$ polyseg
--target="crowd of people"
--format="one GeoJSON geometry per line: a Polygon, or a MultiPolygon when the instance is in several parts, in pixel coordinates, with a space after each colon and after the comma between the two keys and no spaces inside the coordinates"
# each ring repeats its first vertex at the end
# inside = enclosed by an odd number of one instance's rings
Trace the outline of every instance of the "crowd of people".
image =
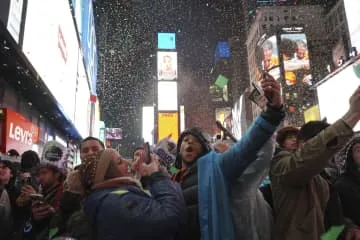
{"type": "Polygon", "coordinates": [[[114,149],[105,149],[104,145],[98,138],[90,137],[83,139],[80,146],[81,164],[70,171],[57,164],[56,155],[50,162],[33,151],[28,151],[17,157],[21,159],[19,166],[7,159],[1,158],[0,166],[0,239],[42,240],[68,238],[79,240],[143,239],[216,240],[228,239],[265,240],[317,240],[326,235],[333,235],[331,239],[360,240],[360,208],[357,203],[360,199],[360,139],[353,130],[360,119],[360,87],[350,98],[348,112],[332,126],[324,121],[311,121],[300,127],[280,127],[285,116],[280,86],[272,77],[267,76],[260,84],[269,102],[241,139],[233,144],[222,142],[211,144],[200,128],[191,128],[181,133],[177,143],[171,141],[170,137],[163,139],[151,147],[150,162],[145,161],[147,154],[143,146],[135,149],[131,160],[126,159],[114,149]]]}

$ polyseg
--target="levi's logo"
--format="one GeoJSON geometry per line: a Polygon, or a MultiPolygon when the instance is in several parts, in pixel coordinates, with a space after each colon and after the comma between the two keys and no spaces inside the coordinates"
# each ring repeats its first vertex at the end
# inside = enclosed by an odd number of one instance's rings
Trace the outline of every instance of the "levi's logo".
{"type": "Polygon", "coordinates": [[[24,144],[31,145],[32,145],[33,141],[32,140],[33,135],[31,131],[23,129],[22,127],[16,125],[12,122],[11,121],[9,128],[9,138],[20,142],[24,144]]]}

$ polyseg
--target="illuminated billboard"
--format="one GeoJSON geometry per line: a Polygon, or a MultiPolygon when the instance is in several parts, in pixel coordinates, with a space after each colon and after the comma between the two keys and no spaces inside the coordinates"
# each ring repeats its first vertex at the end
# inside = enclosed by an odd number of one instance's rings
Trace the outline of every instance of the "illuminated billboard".
{"type": "Polygon", "coordinates": [[[171,135],[171,139],[177,142],[179,135],[179,119],[178,112],[166,112],[168,113],[163,112],[159,112],[158,115],[158,139],[162,139],[171,135]]]}
{"type": "Polygon", "coordinates": [[[69,2],[68,0],[58,0],[54,1],[28,1],[24,33],[23,50],[24,53],[59,104],[64,114],[70,121],[74,122],[75,103],[77,70],[79,49],[78,40],[72,15],[69,2]],[[41,14],[38,13],[41,8],[41,14]]]}
{"type": "Polygon", "coordinates": [[[178,111],[178,106],[177,87],[177,82],[158,82],[158,111],[178,111]]]}
{"type": "Polygon", "coordinates": [[[285,81],[288,86],[295,85],[308,85],[308,86],[312,85],[312,79],[310,71],[310,67],[309,54],[307,44],[306,34],[300,33],[296,34],[292,33],[284,33],[286,34],[281,34],[280,53],[282,55],[283,63],[285,74],[285,81]]]}
{"type": "Polygon", "coordinates": [[[257,68],[256,80],[261,80],[261,72],[264,71],[269,72],[269,74],[273,76],[275,79],[279,81],[281,76],[280,71],[280,62],[277,39],[275,35],[268,37],[265,34],[259,41],[257,45],[256,54],[256,59],[258,67],[257,68]]]}
{"type": "Polygon", "coordinates": [[[22,17],[23,5],[24,0],[11,0],[10,3],[9,14],[7,24],[7,28],[10,33],[17,43],[19,43],[20,31],[22,17]]]}
{"type": "Polygon", "coordinates": [[[154,135],[153,137],[154,131],[154,125],[155,127],[154,120],[154,107],[152,106],[144,106],[142,109],[142,138],[143,138],[145,142],[149,142],[150,145],[152,145],[154,141],[154,135]]]}
{"type": "Polygon", "coordinates": [[[80,135],[84,138],[89,136],[90,130],[91,109],[90,96],[90,90],[85,70],[85,66],[82,62],[78,64],[77,87],[75,98],[76,104],[75,109],[74,124],[78,131],[80,135]]]}
{"type": "Polygon", "coordinates": [[[158,49],[165,50],[175,50],[176,48],[176,34],[174,33],[158,33],[158,49]]]}
{"type": "Polygon", "coordinates": [[[359,1],[349,0],[344,0],[344,5],[349,31],[351,44],[352,46],[350,47],[356,47],[358,54],[360,54],[360,23],[359,19],[360,7],[360,3],[359,1]]]}
{"type": "MultiPolygon", "coordinates": [[[[333,123],[342,117],[346,112],[349,108],[349,100],[351,96],[359,86],[360,81],[355,72],[355,66],[360,64],[360,60],[359,60],[336,74],[317,86],[317,90],[319,103],[320,114],[321,118],[327,118],[328,123],[333,123]]],[[[355,128],[355,132],[360,130],[360,123],[358,123],[355,128]]]]}
{"type": "Polygon", "coordinates": [[[175,52],[158,52],[157,57],[157,72],[158,80],[175,80],[178,78],[177,65],[177,53],[175,52]]]}
{"type": "Polygon", "coordinates": [[[123,137],[123,132],[121,128],[106,128],[106,139],[109,140],[121,140],[123,137]]]}

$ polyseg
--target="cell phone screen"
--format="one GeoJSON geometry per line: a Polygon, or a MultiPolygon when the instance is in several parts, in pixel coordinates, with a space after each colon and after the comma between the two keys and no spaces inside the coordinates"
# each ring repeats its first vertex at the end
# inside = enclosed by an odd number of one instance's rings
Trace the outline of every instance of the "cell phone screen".
{"type": "Polygon", "coordinates": [[[147,165],[148,164],[151,162],[150,150],[150,146],[148,142],[147,141],[144,145],[144,154],[145,152],[144,161],[147,165]]]}

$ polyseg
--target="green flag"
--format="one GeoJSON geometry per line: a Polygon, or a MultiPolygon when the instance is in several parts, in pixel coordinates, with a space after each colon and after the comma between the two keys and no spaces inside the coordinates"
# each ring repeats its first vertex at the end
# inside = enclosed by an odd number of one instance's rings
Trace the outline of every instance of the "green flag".
{"type": "Polygon", "coordinates": [[[219,86],[217,87],[223,88],[228,82],[229,81],[228,78],[227,78],[224,76],[220,74],[216,80],[215,85],[219,86]]]}
{"type": "Polygon", "coordinates": [[[321,240],[337,240],[339,236],[342,232],[344,229],[344,225],[340,226],[334,226],[330,228],[330,230],[321,236],[321,240]]]}

